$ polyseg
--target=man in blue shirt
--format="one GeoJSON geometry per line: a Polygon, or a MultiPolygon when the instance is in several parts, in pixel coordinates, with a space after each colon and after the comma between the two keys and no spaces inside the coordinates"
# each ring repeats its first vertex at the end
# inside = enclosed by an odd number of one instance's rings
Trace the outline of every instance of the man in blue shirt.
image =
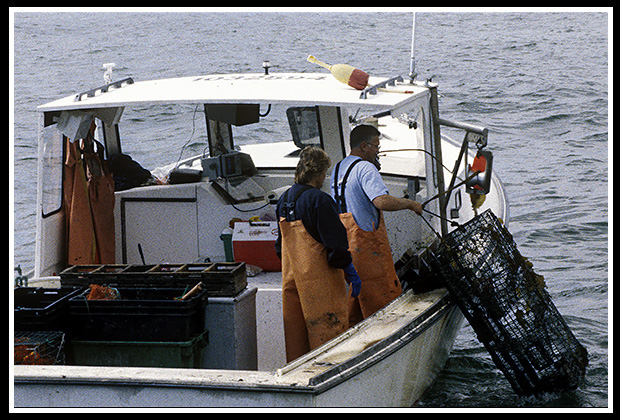
{"type": "Polygon", "coordinates": [[[422,214],[422,205],[415,201],[390,195],[387,187],[383,181],[379,172],[378,157],[381,133],[375,127],[368,125],[359,125],[352,130],[350,138],[351,153],[334,167],[331,176],[332,195],[340,209],[340,217],[347,230],[347,235],[354,266],[362,280],[362,290],[357,298],[351,298],[349,304],[349,323],[353,325],[380,309],[402,293],[400,282],[395,271],[384,221],[381,211],[410,210],[422,214]]]}

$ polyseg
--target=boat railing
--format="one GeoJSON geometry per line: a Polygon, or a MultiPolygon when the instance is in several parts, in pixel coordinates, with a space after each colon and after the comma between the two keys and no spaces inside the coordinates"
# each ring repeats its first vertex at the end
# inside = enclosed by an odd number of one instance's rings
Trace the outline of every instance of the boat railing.
{"type": "Polygon", "coordinates": [[[464,130],[466,131],[468,136],[467,141],[475,143],[478,148],[484,148],[487,144],[488,132],[487,128],[463,122],[451,120],[447,119],[440,118],[437,120],[440,125],[464,130]]]}
{"type": "Polygon", "coordinates": [[[95,96],[98,91],[102,93],[107,93],[111,87],[116,89],[120,88],[124,85],[130,85],[134,83],[133,77],[128,77],[114,82],[112,82],[96,88],[91,89],[87,91],[77,94],[74,99],[74,102],[78,102],[81,101],[83,96],[85,95],[90,98],[95,96]]]}
{"type": "MultiPolygon", "coordinates": [[[[488,138],[488,129],[485,127],[463,122],[446,119],[438,118],[437,122],[442,126],[465,130],[465,135],[460,150],[452,171],[452,176],[448,187],[445,191],[445,200],[444,202],[447,210],[448,201],[453,190],[458,184],[455,185],[459,167],[465,157],[465,165],[467,168],[467,159],[466,154],[470,143],[475,144],[478,149],[480,150],[486,147],[488,138]]],[[[456,210],[461,207],[459,205],[456,210]]]]}
{"type": "Polygon", "coordinates": [[[360,95],[360,99],[367,99],[368,92],[373,95],[376,94],[379,88],[384,88],[387,86],[394,86],[396,82],[403,82],[403,76],[395,76],[379,83],[367,87],[361,91],[360,95]]]}

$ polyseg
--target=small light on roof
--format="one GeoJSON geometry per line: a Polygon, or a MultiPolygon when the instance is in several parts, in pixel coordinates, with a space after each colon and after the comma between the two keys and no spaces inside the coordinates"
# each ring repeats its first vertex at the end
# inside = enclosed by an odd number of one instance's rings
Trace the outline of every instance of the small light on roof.
{"type": "Polygon", "coordinates": [[[267,61],[263,61],[262,65],[264,69],[264,74],[266,75],[270,74],[268,73],[270,66],[271,68],[270,61],[266,60],[267,61]]]}
{"type": "Polygon", "coordinates": [[[113,68],[115,67],[115,63],[105,63],[104,65],[103,63],[103,68],[107,71],[105,71],[103,76],[104,80],[104,83],[107,84],[111,83],[112,78],[113,68]]]}

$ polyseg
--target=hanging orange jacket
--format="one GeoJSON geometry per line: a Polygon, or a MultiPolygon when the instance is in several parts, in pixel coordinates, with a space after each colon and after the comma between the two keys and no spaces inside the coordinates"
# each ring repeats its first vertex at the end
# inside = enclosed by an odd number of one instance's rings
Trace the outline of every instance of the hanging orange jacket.
{"type": "Polygon", "coordinates": [[[328,341],[348,329],[346,289],[344,271],[330,266],[328,262],[327,249],[310,235],[300,220],[288,221],[281,216],[279,223],[281,236],[282,279],[282,300],[287,363],[328,341]]]}
{"type": "Polygon", "coordinates": [[[96,241],[90,205],[87,181],[78,141],[71,142],[67,138],[67,156],[65,162],[65,183],[64,187],[67,236],[67,265],[93,264],[97,258],[96,241]]]}
{"type": "Polygon", "coordinates": [[[80,150],[79,141],[71,142],[68,138],[66,143],[67,155],[65,162],[65,178],[64,185],[67,239],[67,265],[88,264],[113,264],[115,260],[115,238],[113,209],[115,200],[114,193],[114,181],[105,161],[99,154],[94,152],[92,136],[94,125],[92,125],[88,140],[83,142],[88,152],[80,150]]]}
{"type": "Polygon", "coordinates": [[[334,182],[334,190],[337,196],[336,201],[344,212],[339,215],[347,231],[350,251],[354,265],[362,282],[361,292],[357,298],[348,297],[349,326],[352,326],[371,315],[392,301],[402,293],[402,287],[395,270],[385,224],[382,212],[379,213],[379,226],[371,231],[366,231],[360,228],[355,221],[352,213],[346,211],[346,203],[344,198],[345,188],[348,176],[352,167],[362,160],[357,160],[351,164],[342,181],[340,191],[338,193],[337,182],[337,171],[334,182]]]}
{"type": "Polygon", "coordinates": [[[112,174],[109,170],[105,161],[98,153],[85,153],[84,158],[88,190],[89,201],[92,217],[97,249],[97,254],[94,263],[105,264],[113,264],[115,261],[115,242],[114,209],[115,202],[114,189],[114,180],[112,174]]]}

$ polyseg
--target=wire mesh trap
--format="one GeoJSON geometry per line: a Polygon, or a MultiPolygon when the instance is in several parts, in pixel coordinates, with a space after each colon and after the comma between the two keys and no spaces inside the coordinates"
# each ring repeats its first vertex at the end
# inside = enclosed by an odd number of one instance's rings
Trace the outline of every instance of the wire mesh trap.
{"type": "Polygon", "coordinates": [[[535,273],[530,262],[519,253],[512,236],[492,212],[487,210],[445,236],[432,258],[433,267],[491,356],[497,367],[502,371],[516,393],[520,395],[531,395],[577,388],[584,376],[588,360],[587,351],[578,341],[553,303],[547,291],[543,276],[535,273]]]}
{"type": "Polygon", "coordinates": [[[63,332],[49,331],[28,331],[20,332],[16,331],[14,334],[14,364],[19,365],[56,365],[65,363],[65,352],[64,348],[65,342],[65,336],[63,332]]]}

